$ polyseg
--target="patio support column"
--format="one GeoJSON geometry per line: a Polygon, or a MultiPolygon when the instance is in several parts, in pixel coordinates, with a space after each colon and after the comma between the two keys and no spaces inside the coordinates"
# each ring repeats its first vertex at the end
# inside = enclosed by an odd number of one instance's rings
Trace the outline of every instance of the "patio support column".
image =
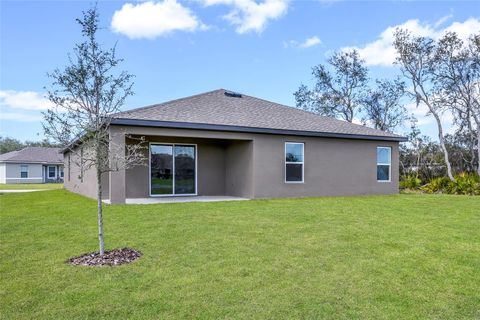
{"type": "MultiPolygon", "coordinates": [[[[109,171],[109,199],[111,204],[125,204],[126,195],[125,190],[125,169],[121,167],[116,171],[109,171]]],[[[111,165],[119,164],[121,166],[123,162],[122,160],[125,156],[125,132],[116,130],[112,127],[110,129],[110,153],[111,165]]]]}

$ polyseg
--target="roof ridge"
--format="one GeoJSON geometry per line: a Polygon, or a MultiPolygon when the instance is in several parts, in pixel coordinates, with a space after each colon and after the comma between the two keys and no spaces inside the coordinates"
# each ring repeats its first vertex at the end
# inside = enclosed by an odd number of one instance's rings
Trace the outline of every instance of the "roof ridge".
{"type": "Polygon", "coordinates": [[[185,97],[175,99],[166,101],[161,103],[154,104],[142,107],[132,109],[116,113],[112,116],[118,115],[124,113],[136,112],[137,111],[144,110],[160,106],[167,104],[176,102],[201,96],[210,94],[219,91],[226,91],[225,89],[221,88],[205,92],[192,95],[185,97]]]}

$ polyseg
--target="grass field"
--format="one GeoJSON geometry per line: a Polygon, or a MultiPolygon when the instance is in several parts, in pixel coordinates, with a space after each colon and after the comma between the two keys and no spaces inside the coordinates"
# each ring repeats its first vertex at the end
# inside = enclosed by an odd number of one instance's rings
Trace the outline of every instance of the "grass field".
{"type": "Polygon", "coordinates": [[[37,193],[0,195],[1,216],[0,233],[0,319],[316,319],[480,319],[480,198],[438,195],[408,195],[269,200],[230,202],[105,206],[106,243],[108,248],[131,247],[142,251],[144,255],[133,264],[116,267],[93,268],[65,265],[64,260],[82,253],[97,250],[96,202],[61,190],[37,193]]]}
{"type": "Polygon", "coordinates": [[[55,189],[62,189],[63,187],[63,183],[51,183],[35,184],[31,183],[33,184],[0,184],[0,191],[3,190],[10,190],[31,189],[46,189],[50,190],[55,189]]]}

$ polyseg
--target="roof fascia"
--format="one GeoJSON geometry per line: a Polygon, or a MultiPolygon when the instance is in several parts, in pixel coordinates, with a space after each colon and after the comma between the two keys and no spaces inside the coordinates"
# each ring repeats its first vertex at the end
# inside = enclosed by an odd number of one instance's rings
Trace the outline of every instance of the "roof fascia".
{"type": "Polygon", "coordinates": [[[111,125],[139,126],[184,129],[209,130],[216,131],[241,132],[248,133],[257,133],[268,134],[301,136],[322,137],[330,138],[351,139],[366,140],[387,141],[404,142],[408,140],[406,137],[398,136],[386,136],[366,135],[352,134],[336,133],[312,131],[287,130],[283,129],[264,128],[237,126],[211,124],[167,121],[150,120],[136,119],[116,118],[111,120],[111,125]]]}

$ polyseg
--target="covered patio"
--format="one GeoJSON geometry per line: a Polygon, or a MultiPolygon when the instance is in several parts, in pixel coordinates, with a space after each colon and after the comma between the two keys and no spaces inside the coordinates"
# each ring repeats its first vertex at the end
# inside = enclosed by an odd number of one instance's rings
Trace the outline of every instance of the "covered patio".
{"type": "Polygon", "coordinates": [[[253,140],[237,135],[226,136],[222,133],[209,133],[202,137],[195,131],[195,135],[186,130],[174,130],[163,128],[148,128],[130,127],[117,131],[114,136],[118,147],[123,144],[138,143],[138,138],[142,137],[148,143],[145,152],[146,163],[123,171],[110,173],[108,182],[109,194],[108,202],[113,203],[140,204],[157,203],[228,201],[249,199],[253,197],[252,185],[253,163],[253,140]]]}

